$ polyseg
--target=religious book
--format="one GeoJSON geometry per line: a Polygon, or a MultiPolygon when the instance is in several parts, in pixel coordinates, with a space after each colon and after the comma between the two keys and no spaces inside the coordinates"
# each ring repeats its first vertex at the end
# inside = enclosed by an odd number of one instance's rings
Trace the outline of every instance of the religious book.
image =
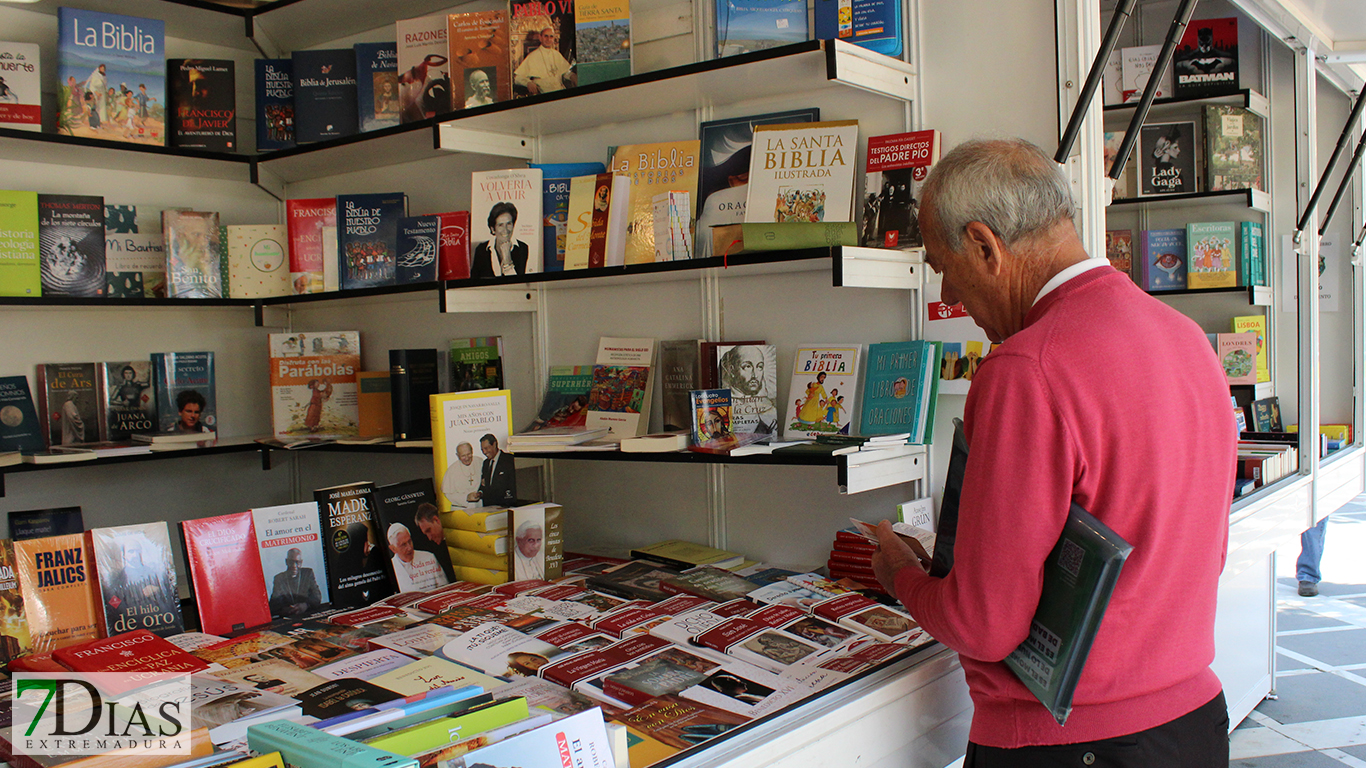
{"type": "Polygon", "coordinates": [[[1205,179],[1207,191],[1246,189],[1264,190],[1265,150],[1262,118],[1249,110],[1240,107],[1221,105],[1205,105],[1203,114],[1205,179]]]}
{"type": "Polygon", "coordinates": [[[543,270],[547,272],[564,271],[569,223],[570,186],[573,178],[588,175],[595,175],[605,172],[605,166],[601,163],[535,163],[531,166],[542,170],[543,252],[543,270]]]}
{"type": "Polygon", "coordinates": [[[292,58],[269,59],[265,58],[255,60],[256,116],[256,150],[260,152],[289,148],[295,146],[294,135],[294,112],[292,64],[292,58]]]}
{"type": "Polygon", "coordinates": [[[184,629],[169,529],[164,522],[91,529],[86,535],[88,545],[93,556],[103,610],[98,616],[101,635],[113,635],[143,629],[164,638],[181,633],[184,629]]]}
{"type": "Polygon", "coordinates": [[[777,347],[772,345],[725,345],[715,347],[720,388],[730,390],[731,412],[731,432],[738,433],[777,434],[779,420],[777,390],[777,347]]]}
{"type": "Polygon", "coordinates": [[[390,371],[357,371],[358,433],[355,439],[359,441],[391,440],[394,434],[392,415],[391,376],[390,371]]]}
{"type": "MultiPolygon", "coordinates": [[[[700,140],[693,140],[617,146],[607,171],[629,179],[625,220],[627,234],[624,253],[624,264],[653,263],[656,259],[654,198],[659,194],[674,191],[689,192],[689,220],[697,218],[697,193],[701,151],[700,140]]],[[[618,196],[614,186],[612,196],[618,196]]]]}
{"type": "Polygon", "coordinates": [[[408,199],[404,193],[338,195],[336,204],[339,269],[339,288],[343,290],[374,287],[394,284],[397,258],[398,225],[400,220],[407,215],[408,199]]]}
{"type": "Polygon", "coordinates": [[[63,7],[57,13],[57,132],[72,136],[161,146],[166,144],[166,76],[165,23],[160,20],[63,7]]]}
{"type": "Polygon", "coordinates": [[[1106,258],[1115,269],[1127,275],[1133,275],[1133,230],[1125,229],[1107,230],[1105,234],[1106,258]]]}
{"type": "Polygon", "coordinates": [[[36,385],[38,398],[37,409],[47,426],[45,437],[49,448],[102,441],[106,439],[104,422],[101,416],[101,405],[104,399],[104,382],[95,363],[65,363],[38,365],[36,385]]]}
{"type": "Polygon", "coordinates": [[[169,101],[167,134],[170,146],[225,152],[237,152],[235,61],[228,59],[174,59],[167,59],[167,86],[169,101]]]}
{"type": "Polygon", "coordinates": [[[7,376],[0,378],[0,411],[4,416],[0,421],[0,452],[31,452],[43,450],[46,445],[46,421],[39,419],[26,376],[7,376]]]}
{"type": "Polygon", "coordinates": [[[449,343],[449,383],[451,391],[472,391],[482,389],[502,389],[504,383],[502,359],[503,355],[503,344],[501,335],[488,337],[452,338],[449,343]]]}
{"type": "Polygon", "coordinates": [[[396,22],[399,117],[401,123],[417,122],[447,112],[453,108],[449,58],[447,14],[443,13],[410,19],[401,19],[396,22]]]}
{"type": "Polygon", "coordinates": [[[741,2],[737,0],[715,0],[715,57],[719,58],[757,51],[806,40],[808,36],[808,15],[803,3],[796,0],[759,0],[755,2],[741,2]]]}
{"type": "Polygon", "coordinates": [[[0,41],[0,73],[9,92],[8,100],[0,102],[0,128],[33,131],[41,131],[41,74],[38,44],[0,41]]]}
{"type": "Polygon", "coordinates": [[[97,297],[106,294],[106,265],[103,198],[96,196],[39,194],[37,198],[39,255],[43,296],[64,296],[97,297]]]}
{"type": "Polygon", "coordinates": [[[649,432],[649,414],[654,384],[653,368],[655,340],[647,338],[623,338],[601,337],[599,343],[598,352],[593,371],[593,384],[589,394],[586,426],[590,428],[608,427],[614,435],[637,436],[649,432]]]}
{"type": "Polygon", "coordinates": [[[1238,271],[1235,259],[1237,233],[1236,224],[1232,222],[1192,222],[1187,225],[1187,253],[1186,272],[1187,288],[1194,289],[1235,287],[1238,282],[1238,271]]]}
{"type": "Polygon", "coordinates": [[[762,223],[811,222],[853,222],[855,150],[858,142],[858,122],[854,120],[796,124],[760,125],[754,130],[745,221],[762,223]]]}
{"type": "Polygon", "coordinates": [[[1177,98],[1195,98],[1221,95],[1238,92],[1239,86],[1238,40],[1238,19],[1234,17],[1191,20],[1187,25],[1172,58],[1175,92],[1177,98]]]}
{"type": "MultiPolygon", "coordinates": [[[[468,109],[510,99],[512,94],[508,14],[505,9],[452,14],[448,16],[447,40],[450,53],[450,72],[452,92],[452,109],[468,109]]],[[[539,197],[539,182],[535,191],[539,197]]]]}
{"type": "Polygon", "coordinates": [[[860,344],[821,345],[804,344],[797,347],[788,394],[789,405],[785,409],[787,415],[783,430],[784,440],[808,440],[823,434],[850,434],[852,430],[852,415],[857,409],[860,344]]]}
{"type": "Polygon", "coordinates": [[[367,481],[315,490],[314,495],[321,515],[326,557],[329,589],[334,607],[364,606],[393,593],[386,570],[385,558],[387,549],[375,527],[376,502],[374,485],[367,481]]]}
{"type": "Polygon", "coordinates": [[[438,275],[440,280],[450,280],[465,279],[469,277],[469,267],[470,215],[468,211],[454,211],[435,214],[441,221],[439,248],[438,254],[439,260],[438,275]]]}
{"type": "Polygon", "coordinates": [[[389,353],[392,435],[395,441],[431,440],[430,397],[441,391],[441,377],[438,349],[391,349],[389,353]]]}
{"type": "Polygon", "coordinates": [[[137,206],[105,203],[105,248],[107,295],[111,298],[166,298],[166,252],[160,212],[137,206]]]}
{"type": "Polygon", "coordinates": [[[100,604],[89,550],[82,533],[13,542],[25,618],[28,623],[32,651],[44,653],[99,637],[99,623],[100,604]]]}
{"type": "Polygon", "coordinates": [[[194,674],[209,669],[209,665],[163,638],[145,629],[112,634],[107,637],[61,648],[53,652],[53,659],[72,671],[84,673],[123,673],[127,676],[122,680],[102,678],[100,688],[106,688],[106,693],[116,693],[140,687],[145,681],[142,676],[128,673],[194,674]]]}
{"type": "Polygon", "coordinates": [[[405,284],[435,282],[438,277],[438,256],[441,244],[441,218],[436,215],[406,217],[399,219],[397,228],[395,284],[405,284]]]}
{"type": "Polygon", "coordinates": [[[216,379],[213,351],[153,353],[151,357],[152,371],[157,407],[158,434],[195,435],[214,433],[219,429],[216,413],[216,379]]]}
{"type": "Polygon", "coordinates": [[[508,510],[507,529],[512,539],[507,558],[507,569],[510,579],[514,582],[530,579],[552,580],[559,579],[562,574],[564,529],[563,508],[550,502],[512,507],[508,510]]]}
{"type": "Polygon", "coordinates": [[[934,406],[938,393],[940,349],[934,342],[913,341],[870,344],[868,351],[859,433],[866,436],[910,433],[909,443],[927,443],[932,441],[934,406]]]}
{"type": "Polygon", "coordinates": [[[512,97],[520,97],[554,92],[577,86],[575,11],[572,2],[556,3],[544,3],[539,0],[511,0],[509,13],[511,57],[512,97]]]}
{"type": "Polygon", "coordinates": [[[1148,291],[1167,290],[1184,290],[1187,286],[1187,253],[1186,240],[1187,234],[1186,229],[1144,230],[1141,241],[1140,286],[1148,291]]]}
{"type": "Polygon", "coordinates": [[[501,683],[469,667],[435,656],[429,656],[417,660],[413,663],[369,680],[374,684],[405,696],[409,696],[446,686],[458,688],[470,685],[479,685],[490,691],[501,683]]]}
{"type": "Polygon", "coordinates": [[[632,59],[633,49],[629,0],[576,0],[574,14],[578,60],[578,81],[581,86],[630,76],[633,72],[632,59]]]}
{"type": "Polygon", "coordinates": [[[587,419],[586,407],[592,383],[591,366],[553,366],[549,369],[547,384],[541,407],[534,421],[523,431],[527,432],[567,427],[571,428],[584,427],[587,419]]]}
{"type": "Polygon", "coordinates": [[[324,290],[324,263],[325,241],[336,242],[335,232],[333,238],[325,238],[324,231],[328,226],[335,229],[337,221],[336,198],[311,198],[307,199],[291,199],[286,201],[287,230],[289,239],[290,279],[293,294],[317,293],[324,290]]]}
{"type": "Polygon", "coordinates": [[[1150,123],[1141,127],[1138,141],[1134,150],[1138,164],[1139,196],[1192,193],[1198,191],[1196,176],[1197,148],[1195,123],[1191,121],[1167,123],[1150,123]]]}
{"type": "Polygon", "coordinates": [[[19,191],[0,191],[0,227],[10,234],[0,242],[0,296],[41,296],[42,282],[40,258],[39,217],[38,196],[35,192],[19,191]]]}
{"type": "Polygon", "coordinates": [[[494,171],[476,171],[471,174],[471,194],[470,277],[478,279],[541,272],[543,236],[541,231],[542,171],[534,168],[494,171]]]}
{"type": "Polygon", "coordinates": [[[260,567],[267,587],[270,612],[273,617],[297,616],[316,611],[330,600],[320,515],[317,502],[310,502],[258,508],[251,510],[260,567]]]}
{"type": "Polygon", "coordinates": [[[664,427],[666,431],[687,429],[691,426],[692,416],[690,391],[706,388],[702,380],[701,351],[703,340],[668,340],[660,342],[660,371],[662,391],[664,427]]]}
{"type": "Polygon", "coordinates": [[[359,132],[356,80],[356,58],[353,49],[295,50],[292,55],[292,68],[295,115],[295,140],[299,145],[352,135],[359,132]]]}
{"type": "Polygon", "coordinates": [[[512,431],[511,392],[505,389],[476,392],[439,393],[431,398],[434,477],[441,509],[446,512],[454,507],[498,506],[517,499],[516,474],[513,457],[504,451],[512,431]]]}
{"type": "Polygon", "coordinates": [[[353,48],[356,60],[358,128],[362,133],[399,124],[399,93],[397,44],[393,42],[354,43],[353,48]]]}
{"type": "Polygon", "coordinates": [[[357,435],[359,418],[356,389],[356,374],[360,367],[359,333],[355,331],[324,332],[311,333],[278,333],[269,335],[273,428],[275,436],[350,437],[357,435]]]}
{"type": "Polygon", "coordinates": [[[814,22],[814,38],[819,39],[838,39],[873,50],[894,58],[900,58],[903,50],[902,11],[900,7],[889,7],[876,0],[818,0],[815,7],[814,22]]]}
{"type": "Polygon", "coordinates": [[[201,627],[208,633],[221,634],[243,630],[268,623],[271,616],[252,514],[248,511],[212,517],[181,521],[180,526],[189,574],[201,627]]]}
{"type": "Polygon", "coordinates": [[[690,391],[692,420],[691,433],[691,442],[695,445],[700,445],[709,441],[722,439],[732,434],[732,404],[731,389],[706,389],[690,391]]]}
{"type": "Polygon", "coordinates": [[[0,663],[6,664],[31,649],[29,627],[25,614],[24,602],[18,579],[18,567],[13,540],[0,540],[0,663]]]}
{"type": "Polygon", "coordinates": [[[163,229],[167,259],[167,296],[171,298],[224,298],[226,262],[220,230],[219,217],[217,212],[168,210],[162,212],[163,229]]]}
{"type": "Polygon", "coordinates": [[[228,278],[227,294],[233,299],[277,297],[291,295],[287,226],[273,225],[230,225],[226,227],[228,278]]]}
{"type": "Polygon", "coordinates": [[[925,181],[933,164],[938,161],[942,142],[938,130],[924,130],[915,132],[869,137],[868,144],[863,207],[862,241],[866,246],[886,248],[910,248],[922,245],[922,238],[918,222],[918,186],[925,181]]]}
{"type": "Polygon", "coordinates": [[[426,591],[455,581],[455,574],[446,542],[431,479],[423,478],[378,487],[375,492],[378,532],[388,542],[384,554],[388,571],[396,592],[426,591]]]}

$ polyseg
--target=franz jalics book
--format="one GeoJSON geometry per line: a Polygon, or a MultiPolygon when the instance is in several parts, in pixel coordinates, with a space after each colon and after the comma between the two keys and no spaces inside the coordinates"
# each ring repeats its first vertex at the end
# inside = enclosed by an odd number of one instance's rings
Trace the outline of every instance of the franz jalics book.
{"type": "Polygon", "coordinates": [[[43,653],[99,637],[98,617],[99,602],[94,581],[96,577],[83,534],[72,534],[13,542],[25,617],[28,624],[32,651],[43,653]]]}
{"type": "Polygon", "coordinates": [[[544,3],[540,0],[510,0],[510,29],[512,96],[519,97],[557,91],[577,86],[575,17],[573,1],[544,3]]]}
{"type": "Polygon", "coordinates": [[[578,85],[586,85],[626,77],[633,74],[630,0],[576,0],[574,11],[576,45],[578,60],[578,85]]]}
{"type": "Polygon", "coordinates": [[[731,392],[731,431],[738,433],[776,434],[778,430],[777,351],[774,345],[739,345],[735,346],[717,346],[716,351],[720,387],[731,392]]]}
{"type": "Polygon", "coordinates": [[[441,239],[441,217],[434,215],[404,217],[398,220],[397,229],[395,283],[402,284],[433,282],[437,279],[438,267],[438,257],[441,239]]]}
{"type": "Polygon", "coordinates": [[[422,478],[383,486],[376,488],[378,533],[386,541],[385,556],[388,570],[396,592],[426,591],[455,581],[455,574],[440,518],[436,496],[430,479],[422,478]]]}
{"type": "Polygon", "coordinates": [[[38,233],[42,291],[43,296],[97,297],[106,295],[106,268],[103,197],[95,196],[38,194],[38,233]]]}
{"type": "Polygon", "coordinates": [[[74,136],[155,145],[166,144],[166,61],[164,45],[164,22],[160,20],[60,7],[58,11],[57,117],[59,133],[74,136]]]}
{"type": "Polygon", "coordinates": [[[40,252],[38,195],[34,192],[18,191],[0,191],[0,230],[6,231],[6,236],[0,239],[0,296],[40,296],[42,291],[40,252]]]}
{"type": "Polygon", "coordinates": [[[1194,121],[1169,123],[1147,124],[1141,127],[1139,138],[1135,151],[1139,167],[1139,195],[1144,196],[1198,192],[1196,180],[1196,130],[1194,121]]]}
{"type": "Polygon", "coordinates": [[[1187,225],[1187,289],[1233,287],[1237,285],[1238,271],[1235,261],[1236,240],[1238,236],[1236,224],[1232,222],[1192,222],[1187,225]]]}
{"type": "Polygon", "coordinates": [[[276,436],[354,437],[359,432],[359,418],[355,376],[360,367],[360,339],[357,331],[318,332],[269,334],[273,429],[276,436]]]}
{"type": "Polygon", "coordinates": [[[502,504],[517,498],[515,469],[512,456],[504,452],[512,430],[511,395],[509,389],[474,392],[443,393],[431,397],[434,478],[441,510],[448,511],[453,508],[502,504]]]}
{"type": "Polygon", "coordinates": [[[374,485],[368,481],[315,490],[314,494],[321,516],[329,589],[334,607],[365,606],[394,592],[389,582],[385,558],[387,549],[375,528],[375,510],[376,502],[374,485]]]}
{"type": "Polygon", "coordinates": [[[858,137],[858,122],[853,120],[783,125],[760,125],[755,128],[751,160],[745,221],[764,223],[813,222],[852,222],[855,156],[858,137]]]}
{"type": "Polygon", "coordinates": [[[125,441],[135,434],[153,434],[159,429],[152,365],[150,360],[115,361],[98,363],[98,372],[104,383],[105,398],[103,408],[106,424],[106,439],[113,441],[125,441]]]}
{"type": "Polygon", "coordinates": [[[937,162],[942,142],[936,129],[870,137],[868,143],[861,241],[868,246],[887,248],[907,248],[919,246],[923,242],[917,218],[918,213],[917,186],[925,181],[933,164],[937,162]]]}
{"type": "Polygon", "coordinates": [[[220,635],[268,623],[271,617],[251,511],[213,517],[189,520],[180,522],[189,574],[202,630],[210,634],[220,635]]]}
{"type": "Polygon", "coordinates": [[[451,66],[449,60],[447,13],[395,21],[397,40],[397,79],[399,102],[399,119],[401,123],[420,121],[450,111],[452,107],[451,66]]]}
{"type": "Polygon", "coordinates": [[[3,83],[4,97],[0,99],[0,128],[34,131],[41,131],[41,77],[38,45],[30,43],[0,42],[0,83],[3,83]]]}
{"type": "Polygon", "coordinates": [[[37,369],[38,411],[48,425],[46,436],[48,447],[101,441],[105,440],[104,425],[100,415],[103,398],[103,382],[95,363],[40,364],[37,369]]]}
{"type": "Polygon", "coordinates": [[[110,298],[166,298],[166,264],[165,241],[161,229],[161,215],[144,207],[106,203],[104,220],[107,294],[110,298]]]}
{"type": "Polygon", "coordinates": [[[392,435],[395,441],[431,440],[430,397],[441,391],[441,375],[438,351],[433,348],[421,349],[389,349],[391,412],[393,428],[392,435]]]}
{"type": "Polygon", "coordinates": [[[45,421],[39,419],[27,378],[23,376],[0,377],[0,451],[21,451],[31,453],[45,449],[45,421]]]}
{"type": "Polygon", "coordinates": [[[450,14],[448,18],[447,42],[449,47],[452,96],[452,109],[479,107],[510,99],[512,93],[508,13],[504,10],[485,11],[450,14]]]}
{"type": "Polygon", "coordinates": [[[399,125],[398,61],[397,46],[391,42],[358,43],[353,46],[356,62],[358,125],[360,132],[366,132],[399,125]]]}
{"type": "Polygon", "coordinates": [[[1220,105],[1205,105],[1203,114],[1206,186],[1208,191],[1247,189],[1264,190],[1264,143],[1262,118],[1249,110],[1239,107],[1220,105]]]}
{"type": "MultiPolygon", "coordinates": [[[[695,220],[697,216],[697,193],[701,149],[700,140],[681,141],[617,146],[607,171],[629,179],[628,207],[626,211],[626,240],[624,258],[625,264],[648,263],[655,261],[655,195],[672,191],[689,192],[689,218],[695,220]]],[[[619,196],[614,186],[613,197],[619,196]]]]}
{"type": "Polygon", "coordinates": [[[287,248],[287,229],[285,225],[270,224],[266,225],[230,225],[226,227],[226,254],[228,271],[227,294],[233,299],[285,296],[291,294],[289,260],[287,248]]]}
{"type": "Polygon", "coordinates": [[[216,413],[216,382],[213,351],[195,352],[153,353],[151,357],[157,404],[158,432],[182,434],[215,433],[218,428],[216,413]]]}
{"type": "Polygon", "coordinates": [[[1147,291],[1168,290],[1184,290],[1187,286],[1187,254],[1186,241],[1187,233],[1185,229],[1167,229],[1163,230],[1150,230],[1142,232],[1141,286],[1147,291]]]}
{"type": "Polygon", "coordinates": [[[1212,96],[1236,92],[1239,88],[1238,43],[1238,19],[1233,17],[1190,20],[1173,55],[1172,68],[1174,78],[1175,96],[1179,98],[1191,98],[1212,96]]]}
{"type": "Polygon", "coordinates": [[[341,195],[337,197],[337,228],[340,289],[350,289],[392,285],[395,279],[398,221],[407,215],[407,196],[402,193],[378,194],[341,195]]]}
{"type": "Polygon", "coordinates": [[[235,62],[229,59],[169,59],[167,63],[170,104],[168,132],[169,145],[176,147],[235,152],[237,148],[236,115],[235,62]]]}
{"type": "Polygon", "coordinates": [[[167,295],[171,298],[224,298],[225,270],[226,262],[217,212],[165,210],[162,215],[167,261],[167,295]]]}
{"type": "Polygon", "coordinates": [[[803,344],[796,351],[786,407],[787,416],[783,431],[784,438],[790,440],[808,440],[823,434],[850,434],[852,429],[852,414],[856,412],[861,344],[839,344],[825,345],[803,344]]]}
{"type": "Polygon", "coordinates": [[[295,120],[295,141],[300,144],[316,142],[356,134],[359,130],[356,81],[356,56],[352,48],[342,49],[312,50],[294,51],[292,56],[295,120]]]}
{"type": "Polygon", "coordinates": [[[256,113],[256,147],[259,152],[295,147],[294,134],[294,114],[292,58],[276,59],[257,59],[255,63],[256,113]]]}
{"type": "Polygon", "coordinates": [[[11,660],[29,651],[31,645],[28,625],[24,613],[24,603],[18,580],[17,564],[13,541],[6,539],[0,541],[0,663],[8,664],[11,660]]]}
{"type": "Polygon", "coordinates": [[[324,291],[324,278],[325,232],[326,228],[336,229],[337,211],[335,198],[311,198],[307,199],[291,199],[286,202],[287,229],[289,241],[290,279],[293,294],[317,293],[324,291]]]}
{"type": "Polygon", "coordinates": [[[477,279],[542,272],[542,239],[541,224],[542,172],[538,168],[472,172],[470,255],[470,277],[477,279]]]}
{"type": "Polygon", "coordinates": [[[317,503],[311,501],[299,503],[251,509],[259,565],[267,588],[270,612],[273,617],[296,616],[313,612],[330,601],[321,520],[317,503]]]}
{"type": "Polygon", "coordinates": [[[167,522],[157,522],[94,529],[86,534],[91,553],[94,559],[102,610],[98,616],[101,634],[107,636],[143,629],[165,638],[184,631],[174,560],[167,522]]]}

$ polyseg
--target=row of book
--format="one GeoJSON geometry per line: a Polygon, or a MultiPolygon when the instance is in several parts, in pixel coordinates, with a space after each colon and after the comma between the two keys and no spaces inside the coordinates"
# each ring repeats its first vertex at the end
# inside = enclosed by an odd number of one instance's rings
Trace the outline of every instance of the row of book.
{"type": "MultiPolygon", "coordinates": [[[[1174,52],[1171,69],[1164,71],[1155,97],[1185,99],[1225,95],[1239,90],[1238,21],[1235,17],[1191,19],[1174,52]]],[[[1162,45],[1128,46],[1114,49],[1107,60],[1103,76],[1103,101],[1106,106],[1137,102],[1150,79],[1162,45]]]]}
{"type": "MultiPolygon", "coordinates": [[[[1239,106],[1205,105],[1202,120],[1144,124],[1140,129],[1138,140],[1121,176],[1116,180],[1111,200],[1182,194],[1248,189],[1265,191],[1265,155],[1264,122],[1261,116],[1239,106]]],[[[1105,132],[1104,137],[1104,170],[1108,174],[1124,137],[1124,132],[1105,132]]]]}
{"type": "Polygon", "coordinates": [[[1135,230],[1114,229],[1106,231],[1106,256],[1115,268],[1129,275],[1146,291],[1191,290],[1269,285],[1269,273],[1263,225],[1258,222],[1191,222],[1184,228],[1162,229],[1139,231],[1135,249],[1135,230]]]}

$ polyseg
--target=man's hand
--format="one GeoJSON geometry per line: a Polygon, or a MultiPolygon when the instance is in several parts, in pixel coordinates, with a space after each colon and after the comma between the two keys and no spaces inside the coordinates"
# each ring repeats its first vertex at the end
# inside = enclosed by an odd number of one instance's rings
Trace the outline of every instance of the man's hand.
{"type": "Polygon", "coordinates": [[[892,524],[884,519],[878,526],[879,546],[872,559],[873,570],[879,582],[888,593],[895,596],[895,576],[903,567],[913,567],[927,572],[914,551],[893,531],[892,524]]]}

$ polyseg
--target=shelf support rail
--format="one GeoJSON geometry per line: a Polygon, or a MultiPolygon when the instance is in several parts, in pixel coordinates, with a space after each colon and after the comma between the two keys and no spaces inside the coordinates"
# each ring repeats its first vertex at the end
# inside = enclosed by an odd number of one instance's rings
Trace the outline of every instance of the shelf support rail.
{"type": "Polygon", "coordinates": [[[1150,110],[1159,85],[1171,63],[1176,46],[1184,34],[1198,0],[1182,0],[1165,39],[1147,83],[1108,175],[1111,179],[1118,180],[1137,140],[1139,132],[1150,110]]]}
{"type": "Polygon", "coordinates": [[[1069,121],[1054,157],[1055,162],[1062,164],[1066,162],[1079,136],[1083,122],[1096,93],[1100,88],[1105,65],[1118,43],[1120,35],[1138,0],[1123,0],[1111,20],[1078,99],[1073,108],[1069,121]]]}
{"type": "MultiPolygon", "coordinates": [[[[1358,96],[1356,102],[1345,124],[1334,149],[1296,226],[1295,241],[1296,246],[1301,245],[1303,232],[1309,223],[1329,177],[1332,173],[1345,150],[1353,129],[1357,125],[1366,104],[1366,88],[1358,96]]],[[[1353,161],[1359,161],[1362,149],[1359,145],[1353,161]]],[[[1350,168],[1344,176],[1344,185],[1351,174],[1350,168]]],[[[1340,188],[1338,195],[1343,194],[1340,188]]],[[[1320,235],[1324,229],[1319,229],[1320,235]]]]}
{"type": "MultiPolygon", "coordinates": [[[[1319,238],[1323,237],[1347,190],[1353,181],[1353,176],[1360,164],[1366,147],[1366,131],[1363,131],[1352,156],[1345,169],[1339,186],[1325,213],[1318,230],[1319,238]]],[[[1347,130],[1351,131],[1352,123],[1350,120],[1347,125],[1347,130]]],[[[1326,172],[1320,184],[1328,177],[1326,172]]],[[[1358,104],[1362,103],[1363,99],[1359,98],[1358,104]]]]}

